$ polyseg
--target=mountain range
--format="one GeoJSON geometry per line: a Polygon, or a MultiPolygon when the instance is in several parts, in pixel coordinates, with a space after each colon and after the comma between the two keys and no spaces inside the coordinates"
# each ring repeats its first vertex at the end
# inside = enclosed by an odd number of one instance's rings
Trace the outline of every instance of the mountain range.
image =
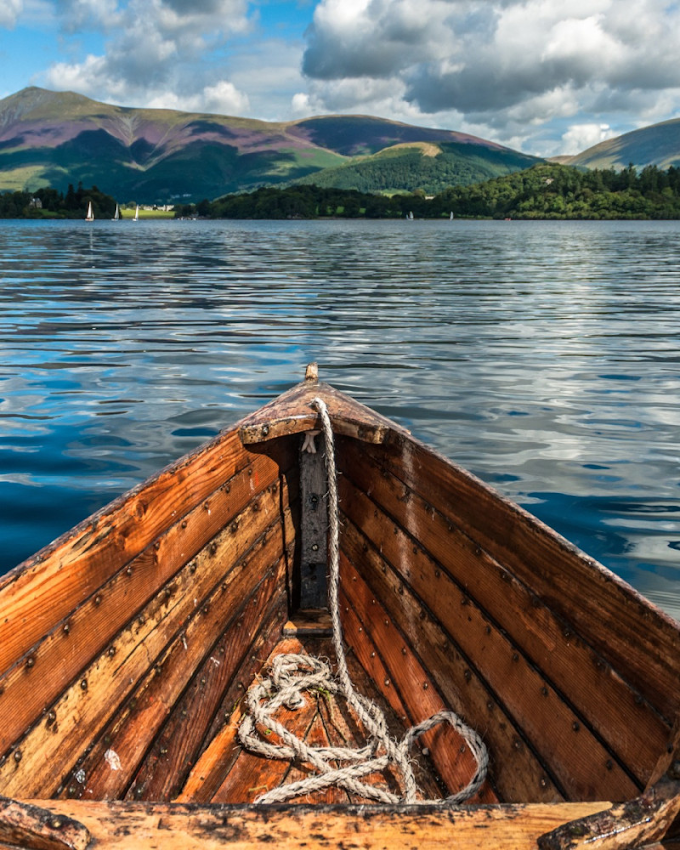
{"type": "MultiPolygon", "coordinates": [[[[314,183],[320,186],[388,193],[421,190],[431,195],[451,186],[466,186],[527,168],[544,161],[472,135],[447,130],[420,127],[370,116],[334,115],[277,123],[220,115],[108,105],[72,92],[54,92],[31,86],[0,101],[0,190],[36,190],[47,185],[65,192],[69,184],[95,185],[121,202],[156,203],[189,203],[264,186],[314,183]]],[[[680,118],[638,130],[600,144],[576,156],[561,157],[559,161],[586,168],[656,165],[665,168],[680,163],[680,118]]]]}
{"type": "Polygon", "coordinates": [[[156,203],[194,202],[265,185],[288,184],[317,176],[328,185],[356,183],[365,191],[439,190],[451,184],[466,185],[525,168],[540,160],[485,140],[453,131],[418,127],[369,116],[329,116],[277,123],[219,115],[124,107],[101,103],[71,92],[57,93],[32,86],[0,101],[0,190],[35,190],[48,185],[65,192],[68,184],[94,185],[123,202],[156,203]]]}

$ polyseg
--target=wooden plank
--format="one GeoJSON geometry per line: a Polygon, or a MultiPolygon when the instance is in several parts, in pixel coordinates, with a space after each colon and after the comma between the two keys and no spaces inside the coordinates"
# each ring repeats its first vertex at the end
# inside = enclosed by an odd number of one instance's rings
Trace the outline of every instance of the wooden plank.
{"type": "Polygon", "coordinates": [[[628,850],[662,840],[680,813],[680,782],[666,779],[647,791],[641,796],[631,801],[617,805],[606,811],[590,815],[566,824],[538,838],[539,850],[606,850],[628,850]]]}
{"type": "MultiPolygon", "coordinates": [[[[322,715],[323,707],[327,705],[328,700],[321,696],[317,701],[315,715],[304,739],[309,746],[316,747],[332,747],[322,715]]],[[[348,804],[349,796],[345,790],[335,786],[331,786],[323,790],[290,800],[295,804],[348,804]]],[[[280,784],[284,785],[304,780],[315,773],[307,766],[290,765],[280,784]]]]}
{"type": "MultiPolygon", "coordinates": [[[[4,670],[19,658],[58,622],[67,617],[77,604],[95,592],[118,570],[142,552],[161,533],[210,496],[253,459],[253,455],[244,449],[235,430],[224,434],[172,465],[93,515],[47,547],[0,579],[0,670],[4,670]]],[[[281,449],[273,447],[274,458],[281,449]]],[[[276,468],[278,464],[275,458],[270,464],[276,468]]]]}
{"type": "MultiPolygon", "coordinates": [[[[287,760],[268,759],[249,752],[241,748],[238,757],[213,797],[212,803],[252,803],[256,798],[278,786],[287,774],[290,764],[287,760]]],[[[276,718],[293,733],[304,739],[311,726],[317,711],[316,700],[309,698],[301,708],[293,710],[282,707],[276,718]]],[[[267,667],[275,655],[287,653],[300,654],[305,650],[296,638],[284,640],[278,644],[267,662],[267,667]]],[[[241,718],[234,716],[234,725],[238,726],[241,718]]],[[[272,734],[272,741],[277,744],[278,738],[272,734]]],[[[235,730],[233,740],[237,739],[235,730]]]]}
{"type": "Polygon", "coordinates": [[[383,451],[376,447],[372,456],[475,540],[478,545],[535,591],[551,609],[572,624],[572,628],[600,654],[671,723],[680,706],[680,692],[676,686],[680,675],[680,630],[677,623],[658,609],[621,579],[576,548],[520,507],[501,497],[482,482],[416,441],[404,441],[383,451]]]}
{"type": "Polygon", "coordinates": [[[242,420],[239,433],[244,445],[263,443],[279,437],[320,429],[320,418],[311,403],[316,396],[321,396],[326,404],[333,426],[333,432],[371,443],[378,444],[390,439],[399,426],[326,384],[306,381],[298,385],[242,420]]]}
{"type": "MultiPolygon", "coordinates": [[[[237,718],[240,718],[243,698],[249,684],[261,669],[281,637],[281,620],[277,614],[264,622],[260,632],[256,634],[236,673],[214,718],[198,757],[187,776],[181,789],[177,793],[175,802],[196,803],[206,803],[210,801],[226,775],[236,754],[235,733],[238,727],[237,718]]],[[[286,595],[282,592],[279,600],[272,600],[273,610],[277,610],[285,601],[286,595]]],[[[250,635],[244,631],[244,637],[249,641],[250,635]]]]}
{"type": "Polygon", "coordinates": [[[536,850],[536,837],[564,823],[607,808],[610,804],[604,802],[548,805],[483,806],[470,809],[437,809],[417,807],[397,810],[391,807],[369,806],[283,806],[279,807],[205,806],[200,807],[177,804],[149,804],[89,803],[81,801],[45,801],[44,806],[56,813],[69,813],[90,831],[99,850],[138,850],[143,847],[153,850],[249,850],[264,843],[285,850],[322,850],[338,846],[360,847],[364,850],[411,850],[416,846],[421,850],[439,850],[443,847],[454,847],[458,850],[479,850],[486,847],[496,850],[536,850]]]}
{"type": "Polygon", "coordinates": [[[299,599],[293,598],[293,607],[305,609],[323,608],[327,603],[328,495],[328,484],[325,466],[325,451],[321,445],[318,451],[306,451],[303,446],[300,452],[300,504],[301,508],[299,580],[296,584],[299,591],[299,599]]]}
{"type": "MultiPolygon", "coordinates": [[[[521,729],[499,700],[459,651],[455,644],[438,623],[422,609],[413,610],[400,604],[393,607],[387,606],[391,616],[390,626],[395,627],[395,640],[406,639],[437,686],[445,702],[464,719],[483,731],[483,737],[491,755],[492,781],[503,801],[556,801],[561,799],[561,792],[545,766],[527,744],[521,729]]],[[[374,597],[385,603],[390,597],[402,598],[397,589],[403,585],[389,566],[347,520],[342,540],[342,557],[359,570],[373,591],[374,597]]]]}
{"type": "Polygon", "coordinates": [[[468,537],[448,518],[381,467],[351,446],[344,462],[345,473],[361,490],[371,486],[371,495],[394,520],[395,516],[411,537],[408,546],[424,547],[438,562],[437,569],[446,571],[493,622],[508,633],[526,655],[544,674],[552,687],[561,692],[577,711],[628,767],[642,785],[648,778],[668,735],[668,726],[646,700],[614,671],[608,663],[573,632],[573,628],[554,614],[541,599],[468,537]],[[641,736],[647,745],[640,746],[641,736]]]}
{"type": "MultiPolygon", "coordinates": [[[[607,799],[621,800],[636,796],[640,789],[583,721],[551,686],[506,634],[500,631],[434,561],[358,491],[350,491],[345,478],[345,502],[352,519],[364,525],[362,530],[380,551],[393,570],[397,581],[390,597],[383,597],[383,602],[391,613],[397,605],[410,605],[415,615],[424,605],[451,638],[455,635],[456,644],[513,717],[552,774],[557,777],[571,799],[607,799]],[[417,596],[409,603],[409,588],[417,596]]],[[[356,537],[353,541],[355,563],[364,541],[356,537]]]]}
{"type": "MultiPolygon", "coordinates": [[[[85,756],[76,763],[65,790],[69,795],[94,799],[117,799],[123,796],[156,735],[204,658],[203,689],[211,679],[220,680],[219,661],[217,667],[211,662],[213,645],[223,631],[232,628],[237,617],[251,597],[260,604],[281,584],[286,569],[278,550],[279,541],[272,534],[265,545],[251,558],[244,558],[231,570],[220,584],[199,602],[194,611],[132,692],[128,700],[113,716],[85,756]]],[[[165,760],[166,753],[160,754],[159,749],[168,749],[159,742],[149,754],[152,761],[165,760]]],[[[134,790],[138,799],[145,793],[144,785],[140,781],[134,790]]],[[[193,716],[184,722],[185,727],[195,727],[198,719],[193,716]]]]}
{"type": "MultiPolygon", "coordinates": [[[[395,677],[391,669],[385,666],[382,656],[372,638],[372,629],[367,628],[341,590],[343,634],[351,653],[348,658],[348,668],[353,655],[365,671],[364,678],[368,677],[378,691],[383,703],[387,702],[396,717],[401,720],[401,729],[390,733],[396,738],[401,738],[408,727],[424,719],[433,712],[425,713],[422,706],[413,699],[413,694],[402,688],[399,675],[395,677]],[[407,709],[405,702],[409,704],[411,710],[407,709]]],[[[422,736],[417,751],[412,750],[413,764],[419,766],[416,776],[421,799],[440,799],[460,784],[460,762],[466,762],[467,750],[452,762],[446,755],[448,745],[441,747],[435,744],[436,733],[432,732],[422,736]],[[429,750],[427,761],[432,760],[441,780],[437,783],[423,768],[423,750],[429,750]]],[[[475,797],[471,802],[497,802],[496,796],[487,784],[481,799],[475,797]]],[[[365,682],[357,681],[355,672],[352,679],[357,690],[375,701],[375,696],[367,691],[365,682]]],[[[450,742],[457,753],[462,742],[456,737],[450,742]]],[[[380,613],[375,611],[375,618],[371,617],[371,622],[379,619],[380,613]]],[[[427,704],[432,705],[437,696],[433,686],[433,701],[427,704]]],[[[391,714],[383,709],[385,715],[388,719],[391,714]]],[[[441,708],[446,707],[440,699],[441,708]]]]}
{"type": "MultiPolygon", "coordinates": [[[[354,620],[353,612],[358,619],[345,633],[348,642],[358,656],[377,652],[385,666],[376,682],[387,699],[398,690],[399,696],[396,705],[402,704],[409,719],[409,726],[419,724],[438,712],[449,708],[439,694],[434,683],[406,641],[395,641],[394,629],[384,624],[390,620],[387,612],[375,597],[356,570],[352,568],[343,573],[342,581],[351,591],[351,602],[345,592],[341,592],[341,603],[345,619],[354,620]],[[369,641],[369,646],[362,652],[361,645],[369,641]]],[[[448,795],[457,793],[469,783],[476,773],[477,764],[463,738],[449,724],[443,724],[421,736],[416,743],[417,747],[428,751],[448,790],[448,795]]],[[[470,802],[499,802],[488,782],[480,797],[480,791],[470,802]]],[[[438,792],[437,798],[444,796],[438,792]]],[[[349,566],[345,560],[342,565],[349,566]]]]}
{"type": "Polygon", "coordinates": [[[239,515],[238,521],[223,531],[180,572],[162,595],[153,599],[131,625],[122,631],[104,654],[100,655],[88,669],[87,675],[72,685],[50,708],[46,721],[35,726],[0,768],[0,788],[6,794],[20,796],[53,794],[75,758],[96,735],[152,664],[195,607],[195,600],[200,600],[220,579],[220,564],[236,563],[257,541],[263,546],[268,534],[281,535],[278,518],[270,526],[270,519],[278,517],[279,494],[265,492],[239,515]]]}
{"type": "Polygon", "coordinates": [[[268,582],[261,582],[256,592],[229,626],[194,676],[192,682],[173,709],[125,795],[128,800],[141,800],[170,801],[179,794],[196,759],[208,729],[230,685],[244,660],[246,651],[253,652],[252,635],[260,632],[265,623],[284,622],[286,599],[279,577],[286,568],[282,559],[276,572],[274,587],[268,582]]]}
{"type": "Polygon", "coordinates": [[[0,714],[7,719],[0,726],[0,754],[4,752],[43,712],[88,664],[98,654],[105,650],[118,631],[123,628],[176,573],[192,557],[226,524],[231,523],[250,501],[268,489],[274,506],[279,486],[279,468],[268,458],[254,456],[253,462],[157,539],[155,545],[148,548],[115,574],[88,599],[69,613],[68,619],[60,623],[38,644],[33,646],[25,658],[0,677],[0,714]]]}
{"type": "Polygon", "coordinates": [[[5,798],[0,798],[0,846],[23,847],[32,850],[85,850],[90,844],[92,837],[86,828],[76,820],[61,814],[56,814],[39,806],[5,798]]]}

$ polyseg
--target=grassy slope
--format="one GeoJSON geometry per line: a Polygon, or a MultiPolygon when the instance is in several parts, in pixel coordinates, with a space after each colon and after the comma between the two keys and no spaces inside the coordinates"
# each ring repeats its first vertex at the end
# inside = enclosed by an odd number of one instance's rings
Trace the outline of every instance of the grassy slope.
{"type": "Polygon", "coordinates": [[[609,168],[622,169],[632,163],[639,168],[649,165],[656,165],[665,170],[672,166],[680,166],[680,118],[643,128],[603,142],[571,158],[569,164],[595,169],[609,168]]]}
{"type": "Polygon", "coordinates": [[[390,193],[420,189],[429,194],[435,194],[452,185],[469,185],[530,167],[537,162],[536,158],[510,151],[469,144],[453,143],[441,143],[437,145],[428,142],[419,144],[400,144],[371,156],[311,175],[297,182],[344,189],[355,189],[365,192],[379,192],[390,193]]]}

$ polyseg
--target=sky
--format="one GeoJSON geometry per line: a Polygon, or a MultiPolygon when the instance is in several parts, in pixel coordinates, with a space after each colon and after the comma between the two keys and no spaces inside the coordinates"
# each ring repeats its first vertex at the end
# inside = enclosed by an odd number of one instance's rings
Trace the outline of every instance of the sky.
{"type": "Polygon", "coordinates": [[[59,91],[74,91],[95,99],[124,106],[161,107],[282,121],[329,113],[368,114],[419,125],[467,132],[531,154],[546,156],[577,153],[603,140],[637,128],[680,116],[680,3],[667,0],[0,0],[0,98],[32,85],[59,91]]]}

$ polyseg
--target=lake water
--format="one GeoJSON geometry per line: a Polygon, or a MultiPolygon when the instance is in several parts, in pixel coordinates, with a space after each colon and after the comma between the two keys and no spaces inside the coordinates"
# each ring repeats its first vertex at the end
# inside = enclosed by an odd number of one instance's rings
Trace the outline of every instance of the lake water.
{"type": "Polygon", "coordinates": [[[680,222],[138,222],[1,222],[0,236],[0,572],[7,570],[93,511],[302,378],[307,361],[318,360],[323,378],[392,418],[523,505],[631,583],[673,616],[680,617],[680,222]]]}

